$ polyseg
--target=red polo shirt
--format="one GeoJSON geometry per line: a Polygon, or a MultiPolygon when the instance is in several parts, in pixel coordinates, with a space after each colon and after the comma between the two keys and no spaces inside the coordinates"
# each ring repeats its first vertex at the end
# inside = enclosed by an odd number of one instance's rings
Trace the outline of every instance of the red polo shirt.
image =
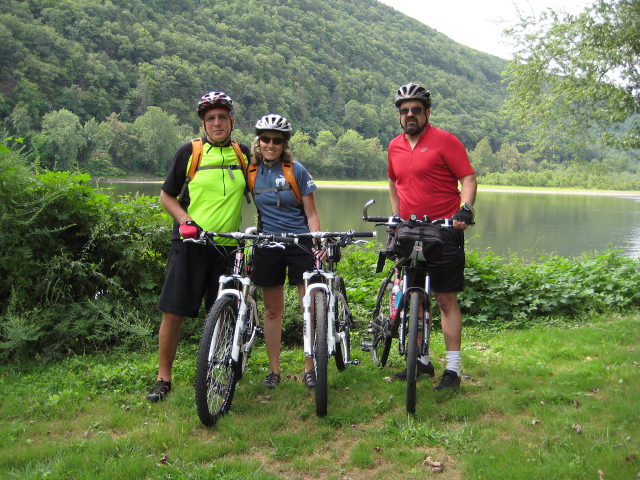
{"type": "Polygon", "coordinates": [[[395,182],[400,200],[400,214],[403,219],[408,219],[413,212],[421,219],[424,215],[428,215],[430,220],[450,217],[459,210],[461,201],[458,186],[458,180],[468,175],[475,173],[470,163],[464,146],[453,134],[428,125],[412,151],[404,133],[393,139],[388,147],[388,177],[395,182]]]}

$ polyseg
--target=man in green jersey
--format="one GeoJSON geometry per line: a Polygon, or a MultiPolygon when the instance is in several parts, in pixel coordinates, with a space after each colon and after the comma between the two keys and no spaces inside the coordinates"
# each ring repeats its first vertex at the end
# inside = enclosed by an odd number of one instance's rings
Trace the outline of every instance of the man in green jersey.
{"type": "MultiPolygon", "coordinates": [[[[223,274],[229,253],[235,248],[235,241],[231,239],[215,239],[220,245],[213,246],[181,241],[185,238],[196,238],[201,230],[221,232],[238,231],[241,221],[241,205],[246,183],[237,154],[231,144],[231,134],[234,123],[232,98],[222,92],[208,92],[200,100],[196,109],[206,134],[202,141],[202,159],[197,173],[190,181],[186,181],[193,154],[192,142],[183,143],[175,153],[160,195],[161,202],[174,221],[166,280],[157,306],[163,313],[159,334],[159,370],[156,383],[147,396],[148,401],[155,402],[164,399],[171,389],[172,367],[176,354],[182,323],[186,317],[197,317],[204,297],[206,311],[212,307],[217,293],[219,276],[223,274]]],[[[249,149],[243,145],[239,145],[246,165],[250,156],[249,149]]]]}

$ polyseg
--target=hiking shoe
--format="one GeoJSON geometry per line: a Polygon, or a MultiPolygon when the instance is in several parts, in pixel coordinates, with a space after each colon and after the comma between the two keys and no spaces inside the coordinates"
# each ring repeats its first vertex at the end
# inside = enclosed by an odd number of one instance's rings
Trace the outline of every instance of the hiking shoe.
{"type": "Polygon", "coordinates": [[[306,385],[308,389],[314,389],[316,384],[316,374],[315,369],[311,369],[311,370],[304,372],[303,379],[303,381],[306,385]]]}
{"type": "Polygon", "coordinates": [[[460,376],[456,372],[449,370],[444,370],[443,374],[440,380],[439,384],[434,387],[434,390],[440,390],[449,389],[454,392],[459,387],[461,380],[460,376]]]}
{"type": "Polygon", "coordinates": [[[154,386],[146,397],[149,401],[153,403],[164,400],[165,396],[171,391],[171,382],[165,382],[161,377],[154,386]]]}
{"type": "Polygon", "coordinates": [[[281,378],[280,374],[275,373],[271,371],[263,381],[263,383],[267,388],[271,389],[276,387],[279,383],[281,378]]]}
{"type": "MultiPolygon", "coordinates": [[[[423,373],[431,377],[435,375],[434,365],[430,362],[426,365],[418,361],[416,371],[417,369],[416,377],[420,377],[423,373]]],[[[406,369],[393,375],[394,380],[407,381],[407,370],[406,369]]]]}

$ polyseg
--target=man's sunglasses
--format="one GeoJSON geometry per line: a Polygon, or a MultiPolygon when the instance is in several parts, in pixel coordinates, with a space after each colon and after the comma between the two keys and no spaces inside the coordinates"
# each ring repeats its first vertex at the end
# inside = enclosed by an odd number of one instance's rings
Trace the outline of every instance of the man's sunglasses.
{"type": "Polygon", "coordinates": [[[400,108],[398,113],[402,116],[406,116],[409,112],[410,110],[413,115],[418,115],[422,114],[425,110],[425,108],[419,106],[415,106],[410,108],[400,108]]]}
{"type": "Polygon", "coordinates": [[[266,145],[267,145],[272,142],[275,145],[280,145],[284,142],[284,138],[276,138],[263,135],[259,137],[260,141],[266,145]]]}

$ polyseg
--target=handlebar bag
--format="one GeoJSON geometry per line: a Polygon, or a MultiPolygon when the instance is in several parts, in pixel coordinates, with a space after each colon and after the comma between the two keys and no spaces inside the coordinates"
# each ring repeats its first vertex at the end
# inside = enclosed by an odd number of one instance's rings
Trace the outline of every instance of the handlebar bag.
{"type": "Polygon", "coordinates": [[[410,257],[414,251],[421,252],[423,257],[425,261],[434,261],[438,260],[442,257],[443,245],[440,227],[431,223],[410,221],[402,221],[396,230],[396,237],[394,247],[394,253],[401,257],[410,257]]]}

